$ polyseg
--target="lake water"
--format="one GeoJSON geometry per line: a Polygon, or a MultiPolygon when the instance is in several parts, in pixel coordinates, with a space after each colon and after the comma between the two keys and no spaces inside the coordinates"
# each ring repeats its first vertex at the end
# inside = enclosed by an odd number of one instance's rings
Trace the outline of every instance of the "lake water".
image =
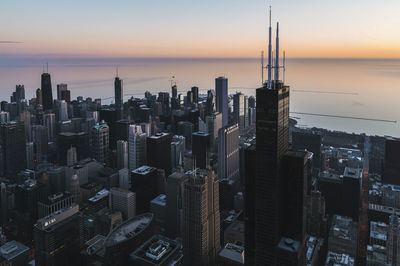
{"type": "MultiPolygon", "coordinates": [[[[185,91],[197,85],[202,93],[213,87],[215,77],[223,75],[229,79],[230,94],[239,90],[248,95],[255,95],[255,89],[261,85],[261,69],[259,60],[247,59],[218,60],[126,59],[53,59],[48,62],[53,85],[53,96],[56,96],[56,83],[67,83],[73,98],[80,96],[104,99],[113,95],[113,81],[117,65],[119,69],[119,75],[124,81],[125,101],[132,96],[141,97],[146,90],[152,92],[169,91],[171,77],[175,76],[180,91],[185,91]]],[[[391,120],[400,121],[400,60],[369,60],[293,59],[287,61],[285,83],[291,86],[291,111],[297,112],[391,120]],[[343,93],[349,94],[335,94],[330,92],[343,93]]],[[[33,98],[36,88],[40,87],[40,77],[45,61],[37,59],[20,59],[0,58],[0,100],[8,100],[16,84],[25,84],[26,98],[33,98]]],[[[298,119],[299,124],[310,127],[314,126],[357,133],[365,133],[373,135],[387,135],[400,137],[399,123],[381,122],[291,114],[298,119]]],[[[102,102],[110,103],[110,99],[102,102]]]]}

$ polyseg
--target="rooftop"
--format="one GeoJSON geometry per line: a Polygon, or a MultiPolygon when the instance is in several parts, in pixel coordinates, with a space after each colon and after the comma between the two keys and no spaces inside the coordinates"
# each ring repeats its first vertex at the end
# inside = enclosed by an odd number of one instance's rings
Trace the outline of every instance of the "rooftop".
{"type": "Polygon", "coordinates": [[[136,250],[129,255],[135,261],[140,260],[138,261],[143,261],[151,265],[164,265],[181,247],[180,243],[163,236],[159,235],[154,235],[136,250]]]}
{"type": "Polygon", "coordinates": [[[156,205],[166,206],[167,196],[165,194],[161,194],[159,195],[150,202],[153,204],[158,204],[156,205]]]}
{"type": "Polygon", "coordinates": [[[284,250],[291,252],[296,253],[298,252],[301,246],[301,243],[290,238],[284,237],[283,236],[280,240],[279,245],[278,243],[278,248],[284,250]]]}
{"type": "Polygon", "coordinates": [[[222,248],[218,255],[224,258],[244,265],[244,255],[245,251],[243,246],[236,245],[232,243],[227,243],[224,248],[222,248]]]}
{"type": "Polygon", "coordinates": [[[163,133],[158,133],[147,138],[154,139],[159,139],[161,138],[169,135],[169,133],[167,133],[161,132],[163,133]]]}
{"type": "Polygon", "coordinates": [[[16,257],[29,250],[29,248],[19,242],[13,240],[13,241],[8,242],[2,246],[0,248],[0,253],[3,258],[7,260],[11,260],[16,257]]]}
{"type": "Polygon", "coordinates": [[[148,227],[151,223],[153,219],[153,213],[146,213],[134,217],[130,219],[119,225],[110,232],[105,241],[105,246],[113,246],[119,244],[128,240],[136,236],[148,227]]]}
{"type": "Polygon", "coordinates": [[[356,179],[360,179],[362,178],[362,174],[363,170],[362,169],[346,167],[344,172],[344,176],[347,177],[353,178],[356,179]]]}
{"type": "Polygon", "coordinates": [[[372,238],[379,239],[385,241],[387,240],[387,233],[388,227],[386,223],[380,222],[371,221],[370,224],[370,237],[372,238]]]}
{"type": "Polygon", "coordinates": [[[44,230],[51,226],[52,226],[66,219],[79,212],[79,205],[75,204],[57,211],[52,213],[49,215],[38,220],[36,225],[35,226],[42,230],[44,230]]]}
{"type": "Polygon", "coordinates": [[[146,175],[156,170],[156,168],[149,166],[142,166],[134,170],[132,170],[132,173],[143,175],[146,175]]]}
{"type": "Polygon", "coordinates": [[[88,201],[92,202],[96,202],[108,196],[109,195],[109,191],[106,189],[102,189],[102,190],[98,192],[95,196],[88,199],[88,201]]]}
{"type": "Polygon", "coordinates": [[[354,258],[349,256],[348,254],[344,254],[344,253],[339,254],[334,252],[329,251],[327,256],[326,265],[336,265],[349,266],[353,266],[355,262],[354,258]]]}

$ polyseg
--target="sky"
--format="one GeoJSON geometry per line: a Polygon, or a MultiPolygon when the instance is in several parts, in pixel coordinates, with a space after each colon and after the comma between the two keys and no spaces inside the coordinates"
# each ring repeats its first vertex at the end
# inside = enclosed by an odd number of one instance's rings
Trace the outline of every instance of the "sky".
{"type": "Polygon", "coordinates": [[[400,58],[400,0],[338,0],[332,1],[310,0],[145,0],[34,0],[0,0],[0,57],[32,57],[47,58],[51,57],[84,58],[165,58],[258,58],[261,50],[266,50],[268,23],[268,5],[272,6],[274,35],[275,24],[279,19],[280,29],[281,50],[286,50],[287,56],[293,58],[400,58]]]}

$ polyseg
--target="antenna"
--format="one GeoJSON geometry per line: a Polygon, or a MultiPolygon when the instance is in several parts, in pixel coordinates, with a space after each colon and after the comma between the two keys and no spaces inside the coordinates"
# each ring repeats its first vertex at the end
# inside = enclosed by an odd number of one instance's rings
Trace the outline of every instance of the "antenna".
{"type": "Polygon", "coordinates": [[[45,73],[45,65],[43,63],[43,72],[41,73],[45,73]]]}
{"type": "Polygon", "coordinates": [[[48,72],[48,62],[46,62],[47,70],[47,74],[48,72]]]}
{"type": "Polygon", "coordinates": [[[271,5],[269,8],[269,36],[268,53],[268,79],[267,88],[271,88],[271,82],[272,64],[272,53],[271,36],[271,31],[272,33],[271,24],[271,5]]]}
{"type": "Polygon", "coordinates": [[[116,77],[118,77],[118,65],[116,68],[116,77]]]}
{"type": "Polygon", "coordinates": [[[283,51],[283,83],[285,83],[285,77],[286,63],[285,51],[283,51]]]}
{"type": "Polygon", "coordinates": [[[261,70],[262,84],[261,84],[263,87],[264,83],[264,51],[261,51],[261,70]]]}
{"type": "Polygon", "coordinates": [[[279,22],[277,22],[276,37],[276,56],[275,61],[276,59],[275,68],[275,84],[279,79],[279,22]]]}

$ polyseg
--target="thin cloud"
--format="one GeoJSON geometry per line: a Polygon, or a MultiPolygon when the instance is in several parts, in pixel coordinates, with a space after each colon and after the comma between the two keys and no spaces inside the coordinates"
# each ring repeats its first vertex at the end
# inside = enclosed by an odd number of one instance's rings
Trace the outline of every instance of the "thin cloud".
{"type": "Polygon", "coordinates": [[[4,41],[0,40],[0,44],[19,44],[24,42],[14,41],[5,41],[7,40],[4,41]]]}

